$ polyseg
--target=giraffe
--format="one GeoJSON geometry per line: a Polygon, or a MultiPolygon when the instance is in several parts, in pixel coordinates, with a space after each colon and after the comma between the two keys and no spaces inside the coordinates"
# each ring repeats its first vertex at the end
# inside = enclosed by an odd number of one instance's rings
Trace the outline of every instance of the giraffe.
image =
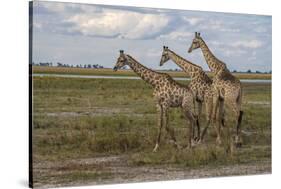
{"type": "MultiPolygon", "coordinates": [[[[203,130],[201,136],[200,133],[200,128],[199,126],[197,136],[199,144],[202,141],[209,125],[211,124],[212,118],[213,93],[212,88],[212,81],[210,78],[204,71],[201,66],[196,65],[189,61],[183,58],[165,46],[163,46],[163,50],[162,55],[160,62],[160,66],[162,66],[170,59],[178,65],[182,70],[190,75],[191,81],[189,85],[196,99],[196,107],[197,105],[196,112],[197,110],[196,115],[198,115],[198,119],[196,119],[200,122],[201,115],[202,111],[202,106],[204,102],[206,112],[206,116],[207,124],[203,130]]],[[[222,115],[222,119],[219,123],[223,125],[224,125],[224,120],[222,115]]],[[[220,138],[217,138],[217,142],[220,143],[220,138]]],[[[218,131],[217,127],[216,129],[217,133],[218,131]]],[[[199,123],[196,124],[199,125],[199,123]]],[[[219,135],[219,133],[216,134],[219,135]]],[[[218,110],[221,111],[223,110],[218,110]]]]}
{"type": "MultiPolygon", "coordinates": [[[[217,117],[217,110],[219,106],[223,108],[225,104],[229,109],[226,115],[229,116],[232,111],[234,115],[236,129],[235,136],[235,141],[236,147],[240,147],[242,145],[241,132],[241,125],[243,113],[241,109],[242,99],[242,89],[240,80],[235,77],[231,73],[228,69],[225,63],[218,59],[210,50],[200,35],[200,33],[195,32],[195,36],[190,47],[188,51],[190,54],[194,50],[200,48],[203,54],[207,64],[210,69],[214,74],[213,82],[212,86],[214,94],[213,101],[213,118],[216,119],[217,117]]],[[[227,127],[228,139],[230,136],[229,131],[229,127],[227,127]]],[[[218,137],[220,138],[220,127],[218,133],[219,133],[218,137]]]]}
{"type": "Polygon", "coordinates": [[[141,64],[131,56],[127,54],[125,54],[123,50],[120,50],[120,54],[117,60],[117,62],[113,70],[116,71],[126,65],[127,65],[139,76],[146,82],[151,85],[154,89],[153,96],[156,101],[156,105],[158,114],[158,135],[155,146],[152,152],[156,152],[158,150],[161,136],[161,130],[163,126],[169,134],[175,146],[179,147],[176,140],[173,129],[169,127],[168,122],[168,109],[171,107],[181,107],[181,108],[186,119],[190,122],[189,133],[189,142],[188,146],[191,147],[195,144],[192,135],[194,127],[196,123],[195,115],[192,111],[194,104],[194,97],[192,92],[188,86],[182,85],[173,80],[168,74],[154,71],[146,67],[141,64]]]}

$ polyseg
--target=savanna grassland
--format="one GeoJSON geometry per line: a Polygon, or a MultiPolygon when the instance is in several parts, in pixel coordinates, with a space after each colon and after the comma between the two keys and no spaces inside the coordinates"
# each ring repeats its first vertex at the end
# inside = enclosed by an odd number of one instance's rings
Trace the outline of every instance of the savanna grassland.
{"type": "MultiPolygon", "coordinates": [[[[136,76],[136,74],[131,70],[119,70],[118,72],[114,72],[111,68],[95,69],[75,68],[76,67],[71,68],[67,67],[50,67],[38,66],[34,66],[32,67],[33,73],[42,74],[61,74],[82,75],[92,75],[113,76],[136,76]]],[[[242,73],[238,72],[240,73],[233,73],[237,78],[242,79],[271,79],[272,75],[271,74],[259,73],[242,73]]],[[[167,73],[173,77],[186,77],[186,73],[182,71],[162,71],[160,72],[167,73]]],[[[214,75],[210,72],[206,73],[211,77],[214,75]]]]}
{"type": "MultiPolygon", "coordinates": [[[[169,142],[169,138],[164,128],[159,151],[156,153],[152,153],[157,133],[156,112],[155,104],[152,97],[152,88],[141,80],[64,78],[50,77],[33,77],[33,157],[34,185],[38,187],[90,184],[116,183],[176,179],[180,179],[231,175],[262,174],[271,172],[271,83],[243,83],[243,105],[244,115],[242,125],[243,147],[235,150],[233,155],[229,156],[224,145],[217,147],[215,143],[215,133],[213,128],[209,129],[205,142],[192,149],[186,149],[176,150],[169,142]]],[[[183,147],[187,145],[188,126],[179,109],[171,109],[169,115],[170,127],[175,128],[176,138],[183,147]]]]}

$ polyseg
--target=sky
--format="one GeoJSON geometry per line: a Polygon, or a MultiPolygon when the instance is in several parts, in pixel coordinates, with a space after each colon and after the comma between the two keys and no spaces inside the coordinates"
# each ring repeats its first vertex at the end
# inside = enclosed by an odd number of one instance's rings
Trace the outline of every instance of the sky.
{"type": "Polygon", "coordinates": [[[150,68],[155,69],[173,69],[178,68],[171,60],[160,68],[159,63],[164,45],[186,59],[200,66],[205,70],[209,70],[202,53],[200,49],[196,50],[191,53],[187,52],[194,37],[194,32],[200,32],[202,37],[215,56],[227,64],[229,70],[245,71],[249,70],[256,71],[270,71],[272,68],[272,17],[262,15],[236,14],[198,11],[132,7],[69,3],[34,1],[33,6],[33,62],[59,62],[72,65],[82,64],[98,64],[110,68],[114,66],[119,55],[119,50],[123,49],[125,53],[132,56],[141,63],[150,68]]]}

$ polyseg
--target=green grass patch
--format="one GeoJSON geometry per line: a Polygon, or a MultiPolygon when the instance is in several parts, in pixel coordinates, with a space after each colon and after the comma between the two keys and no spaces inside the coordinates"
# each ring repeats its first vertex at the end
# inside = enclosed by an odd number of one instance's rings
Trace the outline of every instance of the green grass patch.
{"type": "MultiPolygon", "coordinates": [[[[210,128],[206,137],[208,148],[196,148],[192,151],[188,150],[176,151],[169,142],[169,137],[164,128],[159,153],[151,153],[154,146],[157,133],[157,122],[155,103],[152,96],[153,89],[142,80],[82,79],[75,78],[33,77],[33,84],[33,138],[34,158],[36,162],[93,157],[102,155],[125,154],[133,154],[130,162],[134,165],[147,164],[151,165],[164,163],[183,166],[199,166],[207,164],[226,164],[230,162],[244,162],[243,158],[239,160],[229,160],[223,150],[214,146],[215,136],[214,128],[210,128]]],[[[264,146],[271,149],[271,84],[244,83],[243,88],[243,105],[244,115],[242,125],[243,133],[243,140],[246,146],[264,146]]],[[[171,109],[169,115],[170,127],[174,128],[177,139],[182,146],[187,145],[188,127],[180,109],[171,109]]],[[[269,157],[269,150],[253,152],[249,149],[251,158],[269,157]]],[[[202,127],[206,124],[203,117],[202,127]]],[[[180,81],[186,84],[188,82],[180,81]]]]}

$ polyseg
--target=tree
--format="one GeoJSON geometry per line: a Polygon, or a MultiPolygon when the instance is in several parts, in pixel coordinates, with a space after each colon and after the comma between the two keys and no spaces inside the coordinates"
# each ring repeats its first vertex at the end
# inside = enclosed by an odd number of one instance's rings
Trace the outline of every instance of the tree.
{"type": "Polygon", "coordinates": [[[250,69],[246,72],[248,73],[252,73],[250,69]]]}

